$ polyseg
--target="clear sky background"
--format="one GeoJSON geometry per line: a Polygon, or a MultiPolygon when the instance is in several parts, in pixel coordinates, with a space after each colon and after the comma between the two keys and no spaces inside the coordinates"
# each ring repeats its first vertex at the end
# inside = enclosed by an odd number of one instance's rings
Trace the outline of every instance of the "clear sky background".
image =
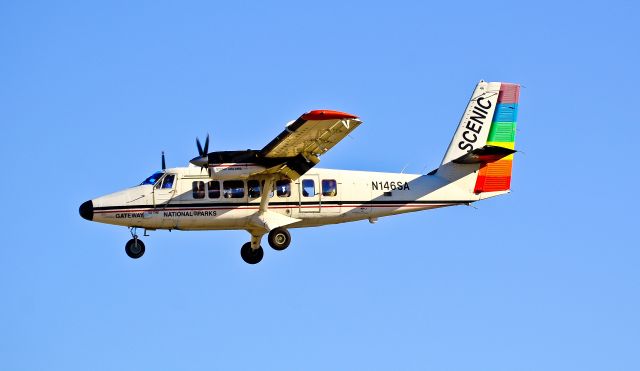
{"type": "Polygon", "coordinates": [[[4,1],[0,2],[0,156],[3,165],[0,258],[0,370],[578,370],[640,370],[640,262],[637,188],[640,9],[634,2],[468,2],[293,2],[119,1],[98,2],[4,1]],[[521,82],[521,93],[512,194],[475,204],[381,219],[376,225],[363,222],[292,231],[293,243],[284,253],[266,249],[264,261],[253,267],[240,260],[239,247],[249,239],[245,231],[153,233],[145,239],[148,252],[139,260],[128,259],[123,248],[130,235],[125,228],[86,222],[78,216],[78,205],[88,199],[136,184],[160,167],[160,150],[166,150],[168,166],[182,166],[197,153],[193,138],[211,133],[213,150],[260,148],[303,112],[324,107],[359,114],[365,123],[323,158],[321,167],[426,173],[440,162],[475,83],[479,80],[521,82]]]}

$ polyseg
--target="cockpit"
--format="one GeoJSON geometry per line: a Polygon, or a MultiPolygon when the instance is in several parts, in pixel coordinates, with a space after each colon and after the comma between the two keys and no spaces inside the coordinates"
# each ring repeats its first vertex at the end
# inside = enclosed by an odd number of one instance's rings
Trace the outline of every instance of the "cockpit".
{"type": "Polygon", "coordinates": [[[161,171],[157,171],[159,172],[156,172],[152,175],[145,179],[140,185],[155,185],[162,176],[165,173],[161,171]]]}

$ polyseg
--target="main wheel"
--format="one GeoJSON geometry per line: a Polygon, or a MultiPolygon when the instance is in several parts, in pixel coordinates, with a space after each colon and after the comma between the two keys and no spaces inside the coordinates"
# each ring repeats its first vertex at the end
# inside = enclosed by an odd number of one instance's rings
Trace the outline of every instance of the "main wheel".
{"type": "Polygon", "coordinates": [[[260,248],[255,250],[251,248],[251,243],[247,242],[242,246],[241,251],[241,256],[244,261],[249,264],[255,264],[259,263],[262,259],[264,254],[264,251],[261,246],[260,248]]]}
{"type": "Polygon", "coordinates": [[[137,239],[132,239],[127,242],[125,246],[125,251],[126,253],[130,258],[137,259],[143,256],[145,252],[145,246],[144,244],[141,240],[136,238],[137,239]]]}
{"type": "Polygon", "coordinates": [[[291,242],[291,238],[290,234],[287,229],[283,228],[275,228],[269,232],[268,239],[269,244],[274,250],[281,251],[287,248],[291,242]]]}

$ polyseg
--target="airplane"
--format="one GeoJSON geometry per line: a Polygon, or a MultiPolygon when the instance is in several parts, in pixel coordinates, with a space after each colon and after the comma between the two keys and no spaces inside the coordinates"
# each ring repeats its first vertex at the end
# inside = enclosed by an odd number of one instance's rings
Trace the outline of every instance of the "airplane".
{"type": "Polygon", "coordinates": [[[374,224],[381,217],[458,205],[469,205],[477,201],[510,193],[514,144],[520,85],[502,82],[486,82],[481,80],[476,86],[440,165],[428,174],[411,174],[325,169],[316,168],[320,157],[363,123],[356,115],[330,110],[312,110],[286,125],[284,130],[260,150],[225,151],[208,152],[209,135],[203,144],[196,138],[198,154],[187,167],[166,168],[164,151],[162,155],[162,170],[151,175],[139,185],[81,203],[79,214],[86,220],[128,227],[132,237],[125,245],[125,254],[136,260],[145,254],[145,245],[137,235],[137,231],[171,230],[247,230],[251,240],[242,245],[240,255],[247,264],[257,264],[265,254],[260,242],[266,234],[269,246],[278,251],[285,250],[291,243],[290,229],[366,220],[374,224]]]}

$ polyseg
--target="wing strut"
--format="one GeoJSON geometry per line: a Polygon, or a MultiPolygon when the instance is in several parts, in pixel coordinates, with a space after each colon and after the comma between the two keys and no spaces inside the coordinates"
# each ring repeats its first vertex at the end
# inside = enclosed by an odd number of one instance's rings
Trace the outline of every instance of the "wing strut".
{"type": "Polygon", "coordinates": [[[269,199],[269,194],[270,194],[274,184],[274,178],[273,176],[269,176],[265,181],[265,182],[262,188],[261,200],[259,209],[259,213],[261,214],[265,213],[268,209],[269,199]]]}
{"type": "Polygon", "coordinates": [[[270,176],[265,179],[266,180],[262,189],[261,200],[259,210],[250,217],[248,221],[248,228],[253,236],[261,235],[270,231],[275,228],[292,224],[302,220],[301,219],[293,218],[282,214],[278,212],[268,210],[269,200],[270,200],[269,196],[275,182],[275,176],[270,176]]]}

